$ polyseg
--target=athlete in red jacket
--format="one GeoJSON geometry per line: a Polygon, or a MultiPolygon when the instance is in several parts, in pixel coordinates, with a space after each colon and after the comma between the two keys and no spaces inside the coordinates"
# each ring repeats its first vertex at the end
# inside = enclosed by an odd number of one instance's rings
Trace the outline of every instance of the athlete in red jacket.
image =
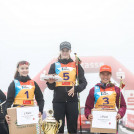
{"type": "MultiPolygon", "coordinates": [[[[91,110],[94,108],[108,108],[115,109],[116,107],[119,108],[119,102],[120,92],[120,88],[116,86],[112,83],[110,81],[112,75],[112,71],[110,66],[104,65],[100,67],[100,74],[101,82],[95,85],[90,91],[86,101],[85,108],[85,114],[86,118],[90,120],[90,122],[93,118],[92,113],[91,115],[91,110]]],[[[125,114],[126,110],[126,103],[122,94],[121,92],[121,96],[120,109],[118,109],[117,120],[121,119],[125,114]]]]}

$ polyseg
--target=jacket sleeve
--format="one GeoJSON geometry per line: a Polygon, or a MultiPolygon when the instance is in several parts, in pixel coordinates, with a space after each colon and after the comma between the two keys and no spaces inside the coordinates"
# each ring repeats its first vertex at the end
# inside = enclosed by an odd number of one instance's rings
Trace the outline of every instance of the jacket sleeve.
{"type": "Polygon", "coordinates": [[[87,82],[84,75],[84,71],[80,64],[78,66],[78,75],[79,85],[77,86],[75,86],[75,92],[78,92],[79,93],[85,89],[87,85],[87,82]]]}
{"type": "Polygon", "coordinates": [[[7,108],[10,108],[14,101],[15,95],[15,86],[14,81],[9,85],[7,95],[6,106],[5,107],[7,112],[7,108]]]}
{"type": "Polygon", "coordinates": [[[2,91],[0,88],[0,99],[3,103],[6,99],[6,96],[2,91]]]}
{"type": "MultiPolygon", "coordinates": [[[[53,63],[50,67],[48,74],[55,74],[55,63],[53,63]]],[[[46,83],[48,87],[50,90],[54,90],[56,83],[55,82],[51,84],[48,82],[46,83]]]]}
{"type": "Polygon", "coordinates": [[[91,111],[94,107],[94,103],[95,99],[94,98],[94,89],[93,87],[90,91],[88,96],[87,97],[85,105],[85,117],[88,119],[89,114],[91,114],[91,111]]]}
{"type": "MultiPolygon", "coordinates": [[[[6,112],[5,109],[6,103],[2,104],[2,106],[0,108],[1,109],[2,108],[3,113],[0,112],[0,119],[5,119],[6,112]]],[[[6,96],[2,91],[0,88],[0,104],[6,101],[6,96]]]]}
{"type": "Polygon", "coordinates": [[[35,98],[39,107],[39,110],[42,114],[43,112],[44,104],[44,100],[43,95],[40,89],[40,88],[36,82],[34,82],[35,84],[35,98]]]}
{"type": "MultiPolygon", "coordinates": [[[[118,112],[121,116],[123,119],[124,114],[125,116],[126,110],[126,104],[123,94],[121,92],[121,98],[120,105],[120,109],[118,109],[118,112]]],[[[119,108],[119,103],[120,93],[120,89],[116,87],[118,89],[115,89],[119,91],[115,93],[117,93],[116,100],[116,104],[117,108],[119,108]]]]}

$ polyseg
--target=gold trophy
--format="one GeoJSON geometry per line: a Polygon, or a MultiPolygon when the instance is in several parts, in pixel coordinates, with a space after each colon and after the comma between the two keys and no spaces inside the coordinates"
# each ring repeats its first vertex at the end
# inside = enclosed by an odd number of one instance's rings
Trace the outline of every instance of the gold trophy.
{"type": "Polygon", "coordinates": [[[44,133],[45,134],[57,134],[59,130],[59,128],[60,128],[62,124],[62,120],[59,120],[59,122],[55,120],[55,118],[53,116],[53,110],[49,110],[47,114],[47,118],[46,119],[42,121],[42,118],[40,118],[39,123],[40,127],[44,133]]]}

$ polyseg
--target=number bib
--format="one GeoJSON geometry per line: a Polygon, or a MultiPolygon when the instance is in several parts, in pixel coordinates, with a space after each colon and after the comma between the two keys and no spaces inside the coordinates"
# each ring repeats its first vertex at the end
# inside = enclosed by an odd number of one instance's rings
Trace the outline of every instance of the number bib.
{"type": "Polygon", "coordinates": [[[76,69],[75,62],[71,62],[67,64],[64,64],[57,62],[55,64],[55,70],[56,74],[63,78],[63,81],[59,82],[56,82],[56,87],[59,86],[73,86],[74,83],[75,85],[76,77],[76,69]]]}
{"type": "Polygon", "coordinates": [[[24,83],[17,80],[14,80],[15,86],[15,94],[14,105],[31,105],[29,106],[34,105],[34,94],[35,88],[34,81],[32,80],[28,80],[30,81],[24,82],[24,83]]]}
{"type": "Polygon", "coordinates": [[[111,87],[109,88],[103,89],[98,86],[95,86],[94,90],[95,104],[95,108],[110,108],[115,109],[116,100],[116,96],[115,87],[111,87]]]}

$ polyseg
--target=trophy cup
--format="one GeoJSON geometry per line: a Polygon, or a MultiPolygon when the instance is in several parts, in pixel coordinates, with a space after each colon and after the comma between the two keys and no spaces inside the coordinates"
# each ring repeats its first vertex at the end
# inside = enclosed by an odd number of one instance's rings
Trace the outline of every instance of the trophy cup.
{"type": "Polygon", "coordinates": [[[42,119],[39,120],[39,123],[40,127],[44,133],[45,134],[57,134],[59,130],[59,128],[60,128],[62,124],[62,120],[59,120],[59,122],[55,120],[55,118],[53,116],[53,110],[49,110],[47,114],[47,115],[46,119],[42,121],[42,119]]]}

